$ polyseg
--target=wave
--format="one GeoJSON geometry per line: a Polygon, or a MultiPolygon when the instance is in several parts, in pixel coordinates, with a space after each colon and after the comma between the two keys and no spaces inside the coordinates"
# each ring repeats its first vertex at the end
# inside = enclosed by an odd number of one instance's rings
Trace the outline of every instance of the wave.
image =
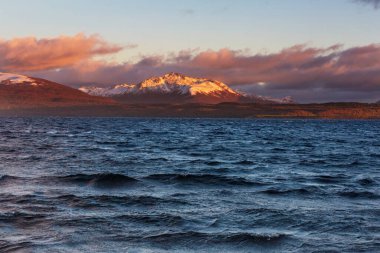
{"type": "MultiPolygon", "coordinates": [[[[137,214],[133,214],[102,216],[65,216],[60,219],[55,221],[56,225],[65,227],[66,226],[74,226],[76,227],[81,226],[85,227],[102,226],[108,226],[114,222],[115,220],[119,222],[127,224],[131,226],[135,224],[146,227],[150,226],[169,227],[177,227],[182,225],[187,221],[180,216],[163,213],[161,214],[137,214]]],[[[123,237],[124,242],[128,237],[123,237]]]]}
{"type": "Polygon", "coordinates": [[[380,197],[380,195],[373,192],[367,191],[354,191],[356,190],[348,191],[350,190],[346,191],[339,192],[339,195],[343,197],[354,198],[372,199],[379,199],[380,197]]]}
{"type": "Polygon", "coordinates": [[[0,252],[24,252],[24,250],[25,250],[32,247],[33,245],[33,243],[25,241],[26,242],[13,243],[5,241],[0,240],[0,252]]]}
{"type": "Polygon", "coordinates": [[[359,184],[363,186],[371,185],[376,184],[376,182],[373,178],[367,177],[363,177],[365,178],[361,178],[356,181],[359,184]]]}
{"type": "Polygon", "coordinates": [[[299,163],[299,165],[309,166],[320,165],[327,164],[327,161],[323,159],[310,159],[308,160],[301,160],[299,163]]]}
{"type": "Polygon", "coordinates": [[[140,180],[120,174],[108,173],[103,173],[99,174],[78,174],[65,176],[56,178],[59,182],[69,183],[83,185],[89,185],[100,188],[108,188],[121,187],[130,186],[136,184],[140,180]]]}
{"type": "Polygon", "coordinates": [[[144,178],[150,180],[161,182],[169,183],[192,184],[202,184],[212,186],[228,185],[241,186],[252,186],[261,184],[262,183],[254,182],[250,181],[243,178],[237,177],[233,177],[221,176],[209,174],[153,174],[144,178]]]}
{"type": "Polygon", "coordinates": [[[12,147],[0,147],[0,152],[5,153],[16,153],[18,150],[12,147]]]}
{"type": "Polygon", "coordinates": [[[22,180],[23,180],[23,178],[14,176],[7,175],[3,175],[1,176],[0,177],[0,185],[5,185],[11,183],[16,183],[22,180]]]}
{"type": "Polygon", "coordinates": [[[276,242],[281,240],[287,237],[287,236],[288,235],[279,233],[277,234],[262,234],[242,233],[236,233],[234,234],[230,234],[222,236],[225,240],[226,241],[236,243],[255,243],[272,242],[276,242]]]}
{"type": "Polygon", "coordinates": [[[169,233],[164,233],[152,236],[148,236],[143,238],[144,240],[157,243],[168,243],[179,242],[183,244],[194,244],[192,243],[208,244],[212,243],[216,244],[225,243],[236,244],[240,246],[248,246],[254,244],[265,244],[269,243],[272,244],[280,241],[285,239],[288,235],[280,233],[270,234],[246,233],[247,232],[239,233],[206,233],[200,232],[191,231],[187,232],[169,233]]]}
{"type": "Polygon", "coordinates": [[[144,196],[113,196],[101,195],[103,196],[98,196],[95,198],[97,201],[104,202],[108,202],[127,205],[140,205],[149,206],[161,204],[167,204],[165,205],[171,204],[178,205],[183,204],[187,204],[189,203],[184,200],[177,199],[171,198],[162,198],[150,196],[142,195],[144,196]]]}
{"type": "Polygon", "coordinates": [[[185,200],[183,200],[172,198],[161,198],[150,196],[115,196],[106,195],[94,196],[80,196],[69,194],[71,195],[63,195],[56,198],[60,203],[65,203],[71,206],[75,206],[84,208],[103,207],[106,205],[112,205],[135,206],[154,206],[162,204],[167,205],[171,204],[176,206],[188,204],[185,200]]]}
{"type": "Polygon", "coordinates": [[[16,177],[7,175],[4,175],[0,176],[0,182],[4,182],[10,180],[18,178],[16,177]]]}
{"type": "Polygon", "coordinates": [[[279,195],[294,194],[298,194],[302,195],[311,194],[319,190],[319,188],[315,187],[307,187],[309,188],[304,188],[286,189],[275,189],[273,188],[261,191],[261,193],[272,195],[279,195]]]}
{"type": "Polygon", "coordinates": [[[316,176],[314,179],[316,182],[328,184],[336,183],[340,183],[346,179],[346,176],[342,175],[333,176],[325,175],[318,175],[320,176],[316,176]]]}
{"type": "Polygon", "coordinates": [[[280,148],[276,147],[271,149],[273,150],[271,151],[278,152],[285,152],[288,150],[284,148],[280,148]]]}
{"type": "Polygon", "coordinates": [[[142,215],[128,214],[127,215],[123,215],[115,217],[115,219],[124,221],[133,222],[143,223],[149,225],[172,226],[178,226],[184,223],[186,221],[183,217],[175,215],[167,214],[142,215]]]}
{"type": "Polygon", "coordinates": [[[42,214],[29,213],[19,212],[10,212],[8,213],[4,213],[0,215],[0,222],[5,223],[11,224],[11,225],[24,228],[34,226],[38,224],[42,224],[46,222],[48,217],[46,215],[42,214]]]}
{"type": "Polygon", "coordinates": [[[12,210],[19,212],[21,210],[28,210],[34,212],[53,212],[57,210],[57,206],[53,204],[54,205],[49,205],[51,204],[50,200],[42,198],[39,196],[35,194],[18,195],[10,194],[0,194],[0,202],[3,207],[7,207],[5,208],[9,211],[13,211],[12,210]]]}
{"type": "Polygon", "coordinates": [[[252,161],[247,160],[244,160],[237,162],[234,164],[241,165],[252,165],[256,164],[252,161]]]}
{"type": "Polygon", "coordinates": [[[217,166],[223,164],[221,162],[215,161],[209,161],[204,163],[207,165],[212,166],[217,166]]]}
{"type": "Polygon", "coordinates": [[[164,157],[159,157],[157,158],[152,158],[148,159],[148,161],[155,162],[161,162],[159,161],[163,162],[167,162],[170,160],[164,157]]]}

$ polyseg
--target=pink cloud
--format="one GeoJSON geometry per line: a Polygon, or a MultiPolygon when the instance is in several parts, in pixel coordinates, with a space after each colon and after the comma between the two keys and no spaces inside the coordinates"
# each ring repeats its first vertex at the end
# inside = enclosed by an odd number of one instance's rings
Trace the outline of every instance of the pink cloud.
{"type": "Polygon", "coordinates": [[[305,45],[296,45],[274,53],[262,54],[252,54],[246,51],[227,49],[201,51],[197,50],[186,50],[165,55],[143,56],[136,62],[113,63],[105,61],[95,60],[94,56],[108,55],[119,52],[121,48],[106,42],[97,36],[86,36],[80,34],[76,36],[37,40],[32,38],[7,41],[0,41],[0,68],[16,72],[22,71],[27,74],[52,80],[77,87],[83,85],[93,85],[108,86],[126,82],[133,83],[139,82],[147,78],[174,71],[189,75],[216,79],[248,92],[253,92],[269,95],[275,94],[279,96],[292,95],[301,102],[306,96],[309,101],[324,101],[334,96],[341,100],[350,99],[356,94],[359,101],[372,101],[372,99],[380,99],[380,44],[375,44],[350,48],[344,48],[341,44],[323,48],[312,47],[305,45]]]}
{"type": "Polygon", "coordinates": [[[67,67],[84,60],[88,60],[95,56],[98,56],[112,54],[121,51],[122,47],[108,43],[100,37],[96,35],[86,36],[83,34],[78,34],[74,36],[61,36],[56,38],[44,39],[38,39],[34,37],[21,38],[17,38],[9,40],[0,40],[0,69],[5,70],[19,71],[32,70],[42,70],[67,67]]]}

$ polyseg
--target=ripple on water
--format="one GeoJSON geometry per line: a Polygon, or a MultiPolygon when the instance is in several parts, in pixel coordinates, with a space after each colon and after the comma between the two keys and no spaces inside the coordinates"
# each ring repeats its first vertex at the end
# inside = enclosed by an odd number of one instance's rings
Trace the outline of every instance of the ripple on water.
{"type": "Polygon", "coordinates": [[[153,119],[79,118],[0,118],[0,252],[116,252],[134,250],[138,252],[320,252],[379,252],[380,224],[379,190],[380,174],[380,146],[376,137],[380,135],[379,121],[263,120],[208,119],[153,119]]]}

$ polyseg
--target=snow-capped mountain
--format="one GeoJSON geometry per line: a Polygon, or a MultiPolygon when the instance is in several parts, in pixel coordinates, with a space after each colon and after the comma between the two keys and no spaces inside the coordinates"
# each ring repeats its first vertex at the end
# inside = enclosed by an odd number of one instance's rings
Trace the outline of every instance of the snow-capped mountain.
{"type": "Polygon", "coordinates": [[[109,97],[121,95],[127,93],[132,92],[135,87],[135,85],[131,84],[120,84],[122,85],[117,85],[113,87],[106,88],[96,87],[81,87],[79,90],[88,94],[95,96],[109,97]]]}
{"type": "Polygon", "coordinates": [[[104,98],[94,97],[75,89],[56,83],[47,80],[20,75],[17,74],[5,73],[0,72],[0,109],[18,108],[41,107],[72,106],[114,104],[114,102],[109,99],[104,98]]]}
{"type": "Polygon", "coordinates": [[[7,86],[14,85],[25,85],[38,86],[43,84],[41,83],[39,83],[35,80],[29,77],[21,75],[16,74],[6,73],[0,72],[0,84],[5,85],[9,85],[7,86]]]}
{"type": "Polygon", "coordinates": [[[290,96],[289,96],[282,98],[275,98],[267,96],[255,95],[243,93],[242,94],[241,92],[242,96],[241,102],[250,103],[272,104],[295,104],[295,103],[294,99],[290,96]]]}
{"type": "Polygon", "coordinates": [[[286,103],[291,100],[280,100],[257,96],[249,96],[238,92],[232,89],[222,82],[203,78],[195,78],[176,73],[170,73],[163,76],[150,78],[138,84],[121,84],[110,88],[88,87],[83,87],[79,90],[95,96],[111,97],[119,102],[128,103],[206,103],[213,104],[225,102],[245,102],[268,103],[286,103]]]}
{"type": "Polygon", "coordinates": [[[233,90],[223,83],[217,81],[201,78],[195,78],[175,73],[170,73],[160,77],[156,77],[148,79],[136,86],[136,92],[151,92],[170,93],[177,92],[184,95],[192,95],[190,96],[203,95],[216,96],[220,97],[224,95],[239,96],[239,94],[233,90]]]}
{"type": "Polygon", "coordinates": [[[138,84],[121,84],[110,88],[88,87],[82,87],[80,90],[92,95],[111,97],[116,96],[120,96],[129,94],[140,95],[152,93],[158,94],[173,94],[189,96],[206,95],[204,96],[222,97],[224,96],[237,97],[241,95],[226,85],[220,82],[202,78],[195,78],[175,73],[170,73],[163,76],[150,78],[138,84]]]}

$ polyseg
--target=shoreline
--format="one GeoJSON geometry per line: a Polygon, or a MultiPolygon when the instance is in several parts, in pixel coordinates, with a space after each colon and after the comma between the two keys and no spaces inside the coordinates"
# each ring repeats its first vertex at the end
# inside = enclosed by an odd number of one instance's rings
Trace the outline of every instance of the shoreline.
{"type": "Polygon", "coordinates": [[[113,117],[154,118],[228,118],[237,119],[241,118],[264,119],[380,119],[380,104],[346,103],[306,104],[248,104],[226,103],[212,105],[206,104],[142,104],[108,105],[74,106],[17,108],[7,109],[0,109],[0,117],[26,117],[30,116],[35,117],[113,117]]]}

